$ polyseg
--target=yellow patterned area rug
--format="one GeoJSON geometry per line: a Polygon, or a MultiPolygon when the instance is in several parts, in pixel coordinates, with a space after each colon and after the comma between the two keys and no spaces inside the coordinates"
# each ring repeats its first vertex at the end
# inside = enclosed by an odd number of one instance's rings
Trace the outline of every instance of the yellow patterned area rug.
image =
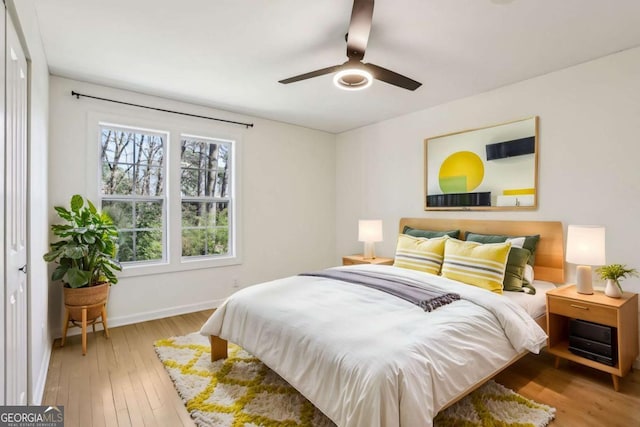
{"type": "MultiPolygon", "coordinates": [[[[188,411],[198,426],[233,427],[263,427],[331,426],[335,425],[291,386],[255,357],[234,344],[229,344],[229,358],[210,363],[210,349],[208,339],[196,332],[185,336],[159,340],[154,344],[157,353],[169,374],[188,411]]],[[[544,427],[554,418],[555,409],[529,400],[495,382],[491,381],[440,414],[434,421],[435,426],[459,426],[544,427]]]]}

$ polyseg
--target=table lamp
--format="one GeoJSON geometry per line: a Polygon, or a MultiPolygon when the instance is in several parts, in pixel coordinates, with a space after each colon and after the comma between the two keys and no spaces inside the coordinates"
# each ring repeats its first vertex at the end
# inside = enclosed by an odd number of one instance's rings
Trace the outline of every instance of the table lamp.
{"type": "Polygon", "coordinates": [[[366,259],[375,259],[375,247],[374,249],[375,242],[379,242],[383,241],[382,226],[382,220],[359,220],[359,235],[358,239],[360,242],[364,242],[364,252],[363,257],[366,259]]]}
{"type": "Polygon", "coordinates": [[[606,264],[605,257],[605,228],[601,226],[583,225],[568,225],[566,260],[568,263],[579,264],[576,269],[576,289],[578,293],[585,294],[593,294],[592,279],[592,271],[591,266],[597,266],[606,264]]]}

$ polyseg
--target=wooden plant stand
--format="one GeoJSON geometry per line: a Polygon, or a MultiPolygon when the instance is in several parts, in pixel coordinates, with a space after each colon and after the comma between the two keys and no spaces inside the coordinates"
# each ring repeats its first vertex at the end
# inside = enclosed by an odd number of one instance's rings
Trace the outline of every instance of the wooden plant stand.
{"type": "Polygon", "coordinates": [[[76,320],[71,319],[70,312],[70,307],[65,305],[65,318],[63,326],[63,333],[61,343],[61,347],[63,347],[66,341],[66,337],[69,326],[74,327],[78,327],[82,329],[82,348],[83,356],[86,355],[87,349],[87,325],[91,325],[95,334],[95,327],[96,323],[101,323],[103,326],[105,337],[109,339],[109,333],[107,323],[106,302],[100,302],[98,303],[89,305],[77,306],[72,306],[73,309],[81,309],[81,320],[79,324],[76,320]],[[101,307],[101,315],[91,320],[87,321],[87,312],[90,308],[101,307]]]}

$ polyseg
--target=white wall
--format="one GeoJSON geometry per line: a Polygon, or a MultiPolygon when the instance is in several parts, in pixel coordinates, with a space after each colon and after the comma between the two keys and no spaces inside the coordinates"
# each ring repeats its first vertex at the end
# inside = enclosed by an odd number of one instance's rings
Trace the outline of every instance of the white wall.
{"type": "Polygon", "coordinates": [[[42,259],[42,255],[47,249],[48,244],[47,185],[47,157],[49,74],[45,56],[42,46],[35,13],[34,5],[32,0],[9,1],[7,6],[21,37],[29,63],[30,84],[29,91],[29,171],[29,245],[28,260],[29,282],[28,287],[29,309],[29,358],[28,362],[29,376],[29,395],[28,400],[30,404],[40,404],[43,394],[51,351],[52,340],[49,331],[50,319],[47,314],[49,288],[48,284],[46,263],[42,259]]]}
{"type": "MultiPolygon", "coordinates": [[[[361,252],[361,244],[357,242],[357,219],[362,218],[379,218],[384,220],[385,241],[377,246],[379,255],[393,256],[399,217],[421,217],[532,220],[560,220],[565,227],[569,224],[601,224],[605,226],[607,263],[621,263],[640,268],[640,228],[637,221],[640,208],[640,64],[640,48],[635,48],[550,74],[341,134],[337,138],[337,212],[336,219],[337,255],[361,252]],[[423,212],[423,141],[426,137],[518,119],[534,115],[540,116],[538,207],[536,211],[506,212],[423,212]]],[[[623,288],[640,293],[640,278],[623,281],[623,288]]],[[[568,265],[566,281],[574,278],[574,266],[568,265]]],[[[427,84],[419,90],[430,90],[427,84]]]]}
{"type": "MultiPolygon", "coordinates": [[[[96,96],[112,98],[128,102],[233,120],[254,122],[256,126],[243,132],[241,143],[242,222],[244,238],[241,242],[244,262],[240,265],[134,277],[122,277],[117,285],[112,286],[108,308],[109,324],[114,326],[213,306],[234,291],[233,280],[242,286],[332,265],[335,257],[335,135],[272,121],[249,117],[184,103],[52,76],[50,80],[50,98],[49,215],[50,221],[57,221],[52,205],[66,205],[74,193],[86,194],[87,169],[97,164],[97,159],[86,159],[86,146],[97,141],[88,139],[87,116],[99,112],[158,120],[168,120],[192,123],[196,120],[199,126],[231,126],[173,115],[82,98],[78,100],[70,95],[72,90],[96,96]]],[[[60,318],[61,290],[56,286],[56,298],[51,307],[56,317],[60,318]]]]}

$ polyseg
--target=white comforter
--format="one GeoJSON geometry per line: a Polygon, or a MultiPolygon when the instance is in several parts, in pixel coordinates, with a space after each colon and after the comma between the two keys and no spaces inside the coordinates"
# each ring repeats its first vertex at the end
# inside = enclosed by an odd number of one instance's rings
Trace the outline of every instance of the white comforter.
{"type": "Polygon", "coordinates": [[[231,296],[208,320],[200,331],[204,335],[215,335],[240,345],[255,355],[292,385],[339,426],[393,427],[430,426],[436,413],[452,399],[526,350],[537,353],[546,343],[546,334],[523,309],[500,295],[433,275],[389,266],[359,265],[339,268],[375,271],[416,280],[425,285],[461,294],[462,299],[429,313],[406,301],[367,287],[317,277],[295,276],[245,288],[231,296]]]}

